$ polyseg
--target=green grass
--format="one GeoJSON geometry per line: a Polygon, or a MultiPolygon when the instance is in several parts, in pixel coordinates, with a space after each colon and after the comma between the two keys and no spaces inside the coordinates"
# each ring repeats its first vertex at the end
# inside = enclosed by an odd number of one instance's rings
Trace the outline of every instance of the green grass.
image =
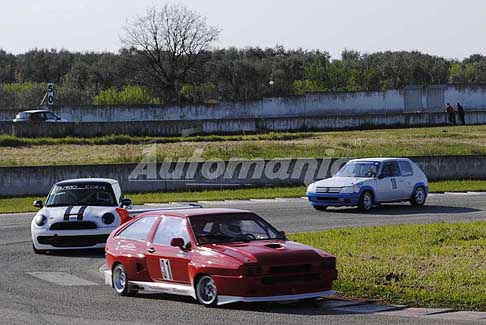
{"type": "Polygon", "coordinates": [[[239,158],[244,159],[261,158],[265,159],[280,158],[360,157],[387,156],[397,157],[401,156],[486,155],[486,126],[458,126],[456,127],[444,127],[405,129],[394,129],[359,131],[295,133],[276,133],[245,135],[218,135],[179,137],[132,137],[121,135],[92,138],[18,138],[10,136],[0,136],[0,166],[76,165],[84,164],[136,163],[142,159],[144,150],[156,148],[156,157],[158,161],[193,157],[197,150],[202,150],[196,159],[222,159],[239,158]]]}
{"type": "Polygon", "coordinates": [[[339,275],[334,287],[342,296],[379,299],[391,304],[403,304],[419,307],[445,307],[466,310],[486,310],[486,222],[467,223],[387,226],[337,229],[322,232],[295,234],[290,236],[291,239],[322,249],[337,256],[339,275]]]}
{"type": "MultiPolygon", "coordinates": [[[[286,187],[274,188],[264,187],[262,188],[254,188],[190,192],[180,192],[132,194],[126,194],[136,205],[148,203],[187,202],[221,200],[232,200],[257,199],[300,197],[305,195],[306,187],[286,187]]],[[[454,192],[477,191],[486,191],[486,181],[476,180],[468,181],[455,181],[433,182],[429,184],[432,192],[454,192]]],[[[13,198],[0,198],[0,213],[8,213],[31,212],[37,210],[32,205],[33,201],[40,199],[45,200],[41,197],[15,197],[13,198]]]]}
{"type": "Polygon", "coordinates": [[[113,135],[89,138],[74,137],[54,138],[49,138],[45,137],[39,138],[26,138],[7,135],[0,135],[0,147],[18,147],[48,145],[60,145],[64,144],[77,145],[110,145],[115,144],[119,145],[132,144],[159,143],[199,142],[249,141],[268,140],[274,141],[279,140],[292,140],[310,138],[315,135],[312,133],[280,133],[270,132],[272,133],[245,135],[218,135],[175,137],[142,137],[123,135],[113,135]]]}

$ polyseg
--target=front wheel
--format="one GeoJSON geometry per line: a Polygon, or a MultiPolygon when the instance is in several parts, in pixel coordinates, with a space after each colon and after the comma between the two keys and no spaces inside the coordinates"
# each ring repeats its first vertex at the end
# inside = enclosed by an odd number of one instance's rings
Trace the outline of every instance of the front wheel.
{"type": "Polygon", "coordinates": [[[119,264],[118,264],[113,268],[112,275],[112,281],[113,287],[116,293],[122,296],[126,296],[130,294],[128,287],[129,288],[127,275],[123,265],[119,264]]]}
{"type": "Polygon", "coordinates": [[[359,210],[366,212],[370,211],[372,209],[374,200],[373,195],[370,191],[366,191],[362,193],[359,199],[358,206],[359,210]]]}
{"type": "Polygon", "coordinates": [[[213,307],[217,306],[217,290],[216,285],[212,277],[208,275],[206,275],[199,278],[196,284],[196,296],[199,303],[207,307],[213,307]]]}
{"type": "Polygon", "coordinates": [[[414,192],[411,198],[410,202],[414,207],[422,206],[425,204],[426,198],[426,192],[424,188],[422,187],[418,187],[414,192]]]}

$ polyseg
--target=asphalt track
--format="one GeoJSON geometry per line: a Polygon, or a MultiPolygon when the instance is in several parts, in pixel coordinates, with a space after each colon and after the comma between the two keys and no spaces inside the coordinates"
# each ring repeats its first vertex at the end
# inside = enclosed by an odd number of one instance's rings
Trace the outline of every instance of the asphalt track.
{"type": "MultiPolygon", "coordinates": [[[[110,288],[104,285],[98,269],[104,263],[103,252],[71,252],[43,255],[34,255],[31,249],[29,224],[33,213],[23,214],[0,215],[0,324],[144,324],[148,323],[189,324],[335,324],[463,324],[465,318],[450,320],[433,317],[406,317],[364,313],[335,309],[327,302],[308,304],[238,304],[216,309],[208,309],[195,303],[192,299],[165,295],[141,294],[136,297],[120,297],[114,294],[110,288]],[[61,272],[52,274],[47,272],[61,272]]],[[[315,212],[304,199],[285,199],[202,203],[206,206],[229,207],[247,209],[259,213],[279,229],[290,233],[350,226],[367,226],[387,224],[448,222],[486,220],[486,195],[470,194],[454,194],[432,195],[424,208],[414,208],[407,204],[388,205],[376,208],[372,213],[362,214],[353,209],[332,209],[327,212],[315,212]]]]}

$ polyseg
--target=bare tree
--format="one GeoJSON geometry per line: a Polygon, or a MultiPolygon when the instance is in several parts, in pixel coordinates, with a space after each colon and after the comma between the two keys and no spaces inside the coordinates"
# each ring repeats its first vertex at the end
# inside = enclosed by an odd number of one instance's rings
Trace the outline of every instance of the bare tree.
{"type": "Polygon", "coordinates": [[[148,9],[144,15],[128,21],[124,29],[125,34],[122,40],[123,45],[127,48],[138,53],[144,58],[143,63],[145,72],[150,74],[155,82],[157,87],[174,100],[181,85],[187,81],[188,76],[197,64],[201,54],[209,48],[210,44],[217,40],[220,30],[216,27],[208,25],[204,17],[182,5],[176,4],[167,4],[161,7],[153,7],[148,9]]]}

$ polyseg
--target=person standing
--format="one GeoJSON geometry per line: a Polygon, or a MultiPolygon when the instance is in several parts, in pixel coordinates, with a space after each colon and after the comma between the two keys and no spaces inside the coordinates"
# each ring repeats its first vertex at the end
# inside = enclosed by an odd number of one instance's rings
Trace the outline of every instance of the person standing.
{"type": "Polygon", "coordinates": [[[465,125],[465,115],[464,110],[462,106],[458,101],[457,103],[457,111],[459,119],[459,123],[462,125],[465,125]]]}
{"type": "Polygon", "coordinates": [[[454,108],[449,104],[451,103],[447,103],[446,110],[448,119],[448,123],[451,124],[456,125],[456,121],[455,112],[454,108]]]}

